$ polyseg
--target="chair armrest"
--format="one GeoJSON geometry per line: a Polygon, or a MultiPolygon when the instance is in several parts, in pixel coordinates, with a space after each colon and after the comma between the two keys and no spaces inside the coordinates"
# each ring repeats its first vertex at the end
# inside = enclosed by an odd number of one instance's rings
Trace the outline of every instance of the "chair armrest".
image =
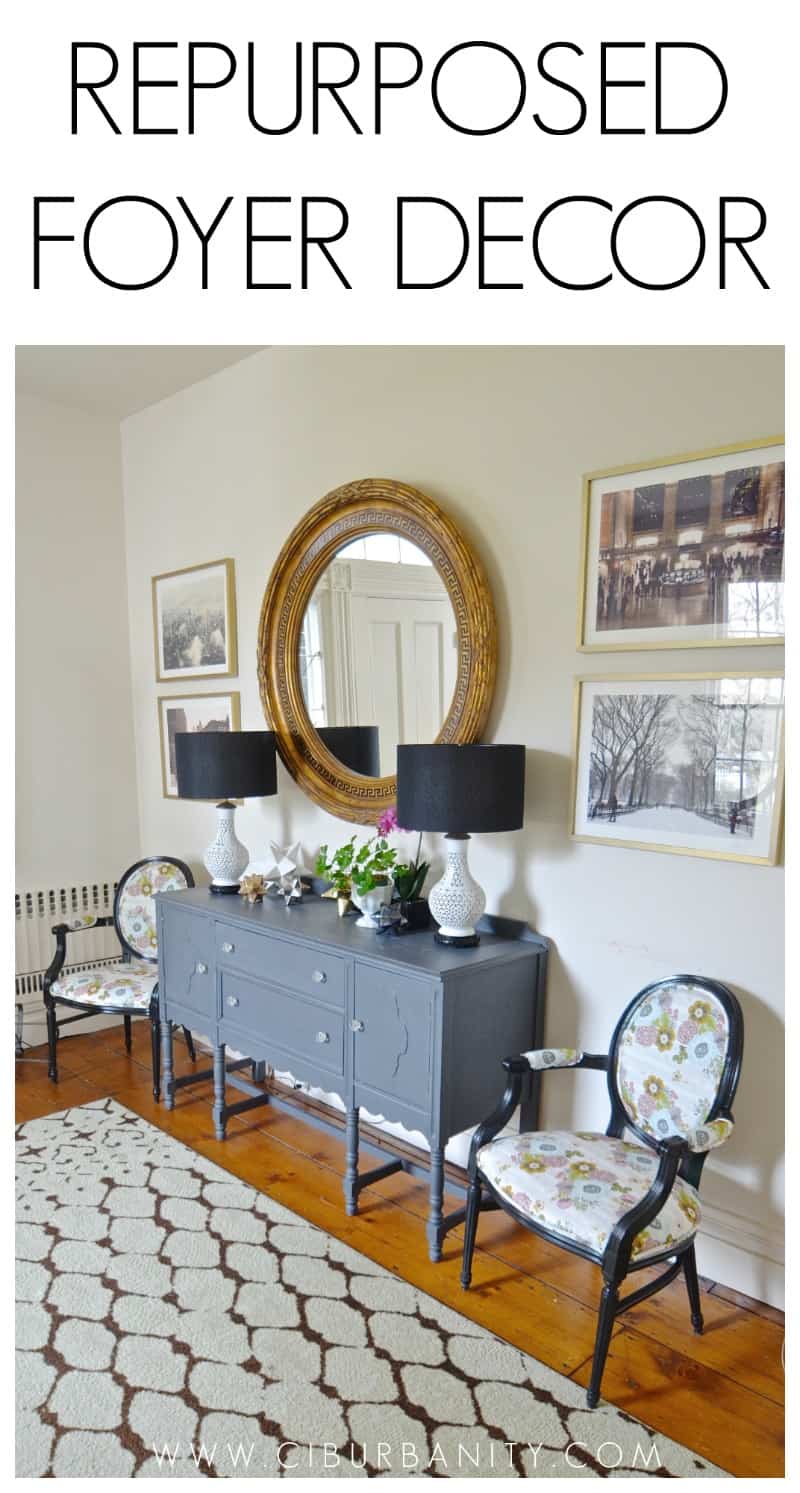
{"type": "Polygon", "coordinates": [[[532,1071],[541,1072],[551,1068],[565,1067],[607,1070],[609,1057],[605,1054],[585,1054],[575,1049],[543,1049],[531,1051],[502,1060],[502,1066],[508,1074],[508,1084],[501,1100],[490,1116],[476,1127],[471,1141],[468,1165],[470,1179],[474,1181],[477,1171],[477,1152],[503,1129],[520,1102],[523,1078],[532,1071]]]}
{"type": "Polygon", "coordinates": [[[694,1154],[704,1154],[724,1144],[730,1136],[734,1128],[733,1116],[720,1116],[712,1120],[708,1121],[688,1132],[686,1139],[686,1143],[690,1152],[694,1154]]]}
{"type": "Polygon", "coordinates": [[[469,1179],[474,1182],[477,1172],[477,1152],[498,1134],[504,1127],[518,1106],[521,1098],[523,1076],[530,1070],[522,1058],[504,1059],[503,1064],[509,1075],[507,1086],[499,1103],[493,1112],[476,1127],[471,1140],[468,1164],[469,1179]]]}
{"type": "Polygon", "coordinates": [[[603,1274],[606,1279],[614,1277],[618,1279],[626,1272],[630,1259],[632,1246],[637,1234],[656,1217],[669,1197],[682,1162],[691,1154],[686,1139],[674,1136],[659,1143],[660,1160],[658,1170],[651,1186],[644,1198],[618,1220],[610,1234],[603,1258],[603,1274]]]}
{"type": "Polygon", "coordinates": [[[70,920],[54,925],[51,930],[56,938],[56,950],[52,961],[43,978],[43,992],[46,997],[51,985],[58,978],[66,958],[66,945],[67,935],[72,932],[85,931],[97,927],[114,927],[114,920],[112,916],[89,917],[87,916],[70,920]]]}
{"type": "Polygon", "coordinates": [[[510,1064],[519,1062],[522,1066],[521,1071],[530,1070],[539,1072],[560,1068],[592,1069],[608,1071],[608,1055],[585,1053],[578,1049],[554,1048],[533,1050],[522,1054],[516,1059],[505,1060],[503,1065],[511,1072],[510,1064]]]}
{"type": "Polygon", "coordinates": [[[112,916],[86,916],[72,919],[55,925],[51,928],[51,932],[55,935],[87,930],[96,927],[114,926],[114,920],[112,916]]]}
{"type": "Polygon", "coordinates": [[[525,1058],[530,1069],[534,1071],[542,1071],[552,1068],[576,1067],[582,1060],[584,1055],[579,1049],[563,1048],[548,1048],[528,1051],[520,1055],[525,1058]]]}

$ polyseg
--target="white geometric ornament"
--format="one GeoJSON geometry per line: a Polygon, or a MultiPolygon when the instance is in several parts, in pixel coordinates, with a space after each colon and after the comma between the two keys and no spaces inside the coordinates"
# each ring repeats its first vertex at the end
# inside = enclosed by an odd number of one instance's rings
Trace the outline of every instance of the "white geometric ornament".
{"type": "Polygon", "coordinates": [[[249,862],[248,870],[249,874],[261,874],[269,881],[280,881],[284,878],[310,877],[311,873],[302,864],[302,849],[299,841],[285,848],[276,842],[270,842],[271,856],[249,862]]]}

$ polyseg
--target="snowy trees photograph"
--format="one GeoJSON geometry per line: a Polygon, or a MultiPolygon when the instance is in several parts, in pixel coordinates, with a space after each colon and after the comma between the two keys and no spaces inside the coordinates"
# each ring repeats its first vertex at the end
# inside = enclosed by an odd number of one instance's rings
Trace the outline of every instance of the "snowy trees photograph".
{"type": "Polygon", "coordinates": [[[578,837],[774,862],[782,793],[783,680],[777,676],[741,676],[579,681],[576,799],[573,830],[578,837]]]}

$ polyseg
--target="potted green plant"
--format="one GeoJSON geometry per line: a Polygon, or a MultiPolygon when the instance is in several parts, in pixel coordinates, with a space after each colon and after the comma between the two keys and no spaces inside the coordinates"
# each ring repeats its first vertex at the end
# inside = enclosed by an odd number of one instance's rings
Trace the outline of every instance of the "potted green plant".
{"type": "Polygon", "coordinates": [[[356,926],[374,928],[373,914],[392,898],[393,886],[390,874],[396,860],[396,851],[390,847],[385,837],[377,835],[357,848],[355,835],[330,856],[327,845],[321,846],[315,867],[317,874],[329,880],[337,898],[340,916],[346,911],[350,901],[363,913],[356,926]]]}
{"type": "Polygon", "coordinates": [[[339,915],[344,916],[351,904],[352,880],[352,865],[355,854],[355,835],[330,856],[327,844],[321,844],[315,865],[316,874],[331,883],[328,890],[322,895],[336,897],[339,915]]]}

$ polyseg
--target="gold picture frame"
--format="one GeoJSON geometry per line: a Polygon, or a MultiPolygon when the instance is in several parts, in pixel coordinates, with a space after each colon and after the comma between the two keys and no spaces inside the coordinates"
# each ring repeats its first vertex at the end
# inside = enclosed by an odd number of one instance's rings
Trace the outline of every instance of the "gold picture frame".
{"type": "Polygon", "coordinates": [[[169,774],[168,761],[169,735],[167,726],[165,730],[165,707],[180,702],[185,707],[199,701],[224,700],[228,702],[228,717],[231,731],[241,731],[241,716],[240,693],[236,691],[222,691],[197,694],[160,695],[156,698],[159,726],[160,757],[162,784],[162,796],[174,801],[178,799],[177,786],[175,791],[170,791],[168,779],[169,774]]]}
{"type": "MultiPolygon", "coordinates": [[[[583,694],[586,686],[616,686],[622,684],[656,684],[676,682],[736,680],[740,681],[755,680],[784,681],[783,670],[732,671],[623,673],[606,676],[584,675],[576,677],[573,701],[572,746],[569,821],[569,836],[577,843],[613,846],[770,866],[777,865],[782,842],[784,798],[785,703],[783,689],[775,703],[781,710],[773,763],[774,775],[774,794],[765,854],[751,854],[714,848],[713,843],[708,846],[694,846],[649,839],[611,837],[596,833],[581,833],[578,827],[578,798],[581,787],[589,781],[581,762],[581,748],[583,720],[583,694]]],[[[670,804],[657,805],[656,809],[670,809],[670,804]]],[[[728,832],[735,833],[736,824],[731,831],[728,817],[728,832]]]]}
{"type": "MultiPolygon", "coordinates": [[[[599,524],[593,504],[593,486],[610,478],[652,474],[693,463],[716,462],[723,458],[773,448],[785,449],[785,438],[782,434],[658,458],[651,458],[634,463],[588,472],[583,478],[581,541],[578,583],[579,587],[578,608],[577,647],[580,652],[612,652],[694,648],[769,646],[784,646],[784,633],[750,637],[739,634],[728,636],[690,636],[692,624],[671,626],[652,626],[631,631],[647,631],[648,637],[618,637],[625,628],[613,630],[615,635],[590,637],[589,594],[594,529],[598,528],[598,544],[594,562],[599,569],[599,524]],[[669,636],[658,636],[662,628],[669,636]]],[[[679,546],[674,539],[668,542],[677,550],[679,546]]],[[[648,559],[646,552],[642,551],[642,558],[648,559]]],[[[704,625],[712,629],[713,622],[704,625]]]]}
{"type": "Polygon", "coordinates": [[[159,574],[151,578],[156,682],[161,683],[175,683],[235,677],[238,673],[238,650],[234,561],[230,557],[159,574]],[[191,659],[183,666],[169,667],[165,659],[163,628],[163,594],[170,590],[174,593],[173,610],[178,602],[182,582],[186,594],[184,606],[194,605],[193,621],[185,623],[187,639],[191,625],[199,629],[184,651],[188,653],[193,646],[201,650],[207,646],[219,647],[211,625],[217,609],[222,605],[224,658],[220,663],[212,662],[206,665],[191,659]],[[209,575],[204,596],[201,578],[204,571],[209,575]],[[211,578],[214,571],[221,572],[215,587],[211,578]],[[206,639],[200,637],[201,630],[209,635],[206,639]],[[195,600],[189,601],[193,591],[195,600]]]}

